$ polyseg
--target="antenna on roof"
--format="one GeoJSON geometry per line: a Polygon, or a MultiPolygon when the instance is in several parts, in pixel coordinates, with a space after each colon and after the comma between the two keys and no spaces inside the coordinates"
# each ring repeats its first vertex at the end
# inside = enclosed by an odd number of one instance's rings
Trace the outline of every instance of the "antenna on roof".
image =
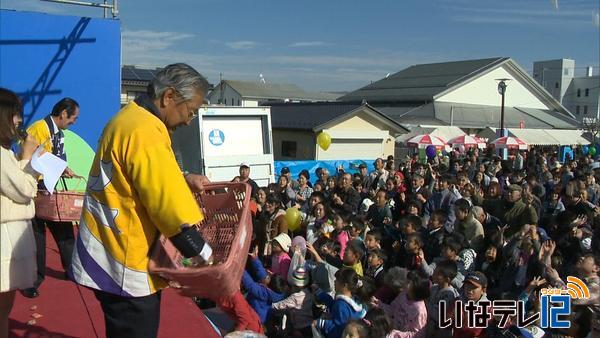
{"type": "Polygon", "coordinates": [[[260,73],[259,76],[259,82],[263,84],[267,83],[266,82],[266,81],[262,73],[260,73]]]}

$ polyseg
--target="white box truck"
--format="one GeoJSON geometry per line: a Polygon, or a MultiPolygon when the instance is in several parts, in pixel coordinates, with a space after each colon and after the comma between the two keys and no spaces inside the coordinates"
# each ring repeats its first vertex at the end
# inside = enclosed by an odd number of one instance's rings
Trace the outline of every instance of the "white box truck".
{"type": "Polygon", "coordinates": [[[270,107],[244,107],[208,106],[200,109],[199,116],[193,120],[190,125],[178,128],[172,135],[172,146],[178,162],[183,170],[204,175],[212,181],[230,181],[239,174],[240,163],[246,163],[251,167],[250,177],[260,186],[266,186],[274,181],[274,164],[270,107]]]}

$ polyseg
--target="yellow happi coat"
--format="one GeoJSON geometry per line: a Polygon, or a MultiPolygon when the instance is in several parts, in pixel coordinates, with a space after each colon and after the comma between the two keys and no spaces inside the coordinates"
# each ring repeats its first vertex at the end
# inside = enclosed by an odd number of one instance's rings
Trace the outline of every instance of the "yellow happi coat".
{"type": "Polygon", "coordinates": [[[150,247],[161,233],[168,237],[178,234],[183,224],[194,224],[202,220],[203,216],[179,168],[172,150],[169,132],[163,122],[149,111],[132,102],[120,111],[108,124],[103,132],[89,177],[80,227],[73,256],[73,274],[76,282],[92,288],[127,297],[139,297],[154,293],[165,285],[160,278],[147,272],[150,247]]]}

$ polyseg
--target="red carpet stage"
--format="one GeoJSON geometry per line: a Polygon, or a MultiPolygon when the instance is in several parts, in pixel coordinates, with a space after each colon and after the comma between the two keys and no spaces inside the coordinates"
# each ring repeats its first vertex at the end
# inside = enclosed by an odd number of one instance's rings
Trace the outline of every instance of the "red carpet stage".
{"type": "MultiPolygon", "coordinates": [[[[9,323],[11,337],[50,337],[54,338],[73,337],[91,338],[100,337],[105,337],[104,322],[102,310],[92,291],[63,279],[63,274],[57,247],[48,231],[47,236],[47,273],[46,278],[40,289],[40,296],[34,299],[28,299],[17,293],[15,304],[10,316],[9,323]]],[[[162,294],[161,319],[159,337],[219,337],[208,320],[191,299],[179,296],[173,290],[167,289],[162,294]]]]}

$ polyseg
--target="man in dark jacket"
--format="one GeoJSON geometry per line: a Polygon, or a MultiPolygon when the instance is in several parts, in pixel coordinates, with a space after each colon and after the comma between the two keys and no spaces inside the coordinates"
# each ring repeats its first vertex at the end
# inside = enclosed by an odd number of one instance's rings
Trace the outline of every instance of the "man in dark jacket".
{"type": "Polygon", "coordinates": [[[331,199],[331,205],[333,210],[340,211],[344,211],[349,213],[356,214],[361,200],[360,193],[353,188],[352,183],[352,175],[348,173],[342,174],[341,184],[341,188],[336,189],[331,199]]]}
{"type": "Polygon", "coordinates": [[[521,186],[513,184],[508,186],[506,196],[502,204],[502,210],[503,220],[501,217],[501,221],[509,226],[505,233],[507,238],[521,230],[522,227],[526,224],[538,224],[538,218],[536,210],[530,205],[524,203],[521,196],[522,190],[521,186]]]}

